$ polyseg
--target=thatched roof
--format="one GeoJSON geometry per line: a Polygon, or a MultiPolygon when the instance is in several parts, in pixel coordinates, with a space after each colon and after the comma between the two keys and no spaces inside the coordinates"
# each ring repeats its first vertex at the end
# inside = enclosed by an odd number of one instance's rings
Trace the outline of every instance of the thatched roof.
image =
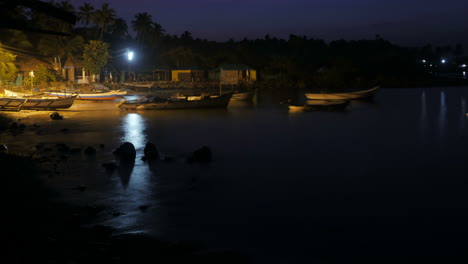
{"type": "Polygon", "coordinates": [[[82,68],[83,66],[83,64],[81,60],[74,58],[76,57],[70,56],[66,59],[66,60],[63,66],[63,68],[82,68]]]}
{"type": "Polygon", "coordinates": [[[35,71],[38,69],[39,65],[43,65],[47,68],[53,68],[53,64],[47,61],[48,60],[35,58],[29,57],[31,58],[17,58],[16,63],[17,66],[20,71],[28,72],[31,71],[35,71]]]}

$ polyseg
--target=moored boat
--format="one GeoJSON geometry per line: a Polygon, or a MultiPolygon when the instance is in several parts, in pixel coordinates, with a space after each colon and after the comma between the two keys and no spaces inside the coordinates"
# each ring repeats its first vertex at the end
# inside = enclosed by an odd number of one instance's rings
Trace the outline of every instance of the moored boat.
{"type": "Polygon", "coordinates": [[[35,110],[45,110],[66,109],[71,107],[77,98],[76,93],[66,98],[44,98],[26,97],[22,98],[14,97],[4,97],[0,98],[0,110],[24,110],[28,109],[35,110]]]}
{"type": "Polygon", "coordinates": [[[185,109],[210,108],[226,108],[232,96],[232,92],[228,94],[220,95],[205,95],[198,99],[192,97],[190,101],[188,98],[162,98],[151,98],[143,97],[139,99],[131,101],[122,100],[117,106],[123,109],[134,110],[162,110],[185,109]]]}
{"type": "MultiPolygon", "coordinates": [[[[127,93],[126,91],[112,90],[114,91],[104,92],[99,92],[85,93],[77,92],[77,99],[80,100],[114,100],[127,93]]],[[[70,92],[45,92],[43,93],[52,96],[62,98],[68,97],[70,94],[70,92]]]]}
{"type": "Polygon", "coordinates": [[[372,97],[375,93],[380,87],[381,86],[376,86],[372,88],[365,90],[351,92],[333,93],[304,93],[305,97],[310,100],[344,100],[363,99],[372,97]]]}

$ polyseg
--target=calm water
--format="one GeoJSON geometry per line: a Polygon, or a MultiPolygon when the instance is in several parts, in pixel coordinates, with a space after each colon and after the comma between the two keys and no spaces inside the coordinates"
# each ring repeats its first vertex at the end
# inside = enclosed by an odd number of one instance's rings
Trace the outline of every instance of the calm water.
{"type": "Polygon", "coordinates": [[[468,228],[468,153],[467,107],[468,87],[457,88],[381,89],[372,103],[352,103],[346,112],[318,112],[288,113],[287,105],[276,103],[285,100],[277,96],[260,95],[255,103],[231,103],[227,110],[169,111],[126,112],[115,109],[116,102],[102,103],[100,111],[80,103],[67,111],[60,111],[66,118],[62,121],[28,118],[23,122],[39,122],[44,133],[29,130],[23,135],[12,137],[4,134],[1,141],[8,143],[12,151],[30,147],[39,142],[51,143],[64,142],[72,146],[95,146],[98,150],[97,156],[73,155],[64,167],[69,177],[57,176],[47,180],[48,184],[60,192],[65,200],[75,203],[111,207],[100,214],[99,223],[112,226],[124,233],[144,233],[173,240],[198,243],[210,250],[229,249],[251,256],[258,263],[319,263],[376,257],[380,261],[408,259],[407,257],[466,256],[468,228]],[[124,141],[132,142],[137,149],[137,159],[133,168],[107,173],[100,164],[113,160],[112,151],[124,141]],[[159,162],[151,166],[140,160],[146,142],[155,143],[162,155],[175,158],[172,162],[159,162]],[[189,154],[205,144],[213,150],[213,162],[207,165],[187,164],[184,160],[189,154]],[[73,187],[83,184],[89,186],[86,192],[74,191],[73,187]],[[73,161],[82,162],[80,167],[73,166],[73,161]],[[149,207],[146,211],[138,209],[142,205],[149,207]]]}

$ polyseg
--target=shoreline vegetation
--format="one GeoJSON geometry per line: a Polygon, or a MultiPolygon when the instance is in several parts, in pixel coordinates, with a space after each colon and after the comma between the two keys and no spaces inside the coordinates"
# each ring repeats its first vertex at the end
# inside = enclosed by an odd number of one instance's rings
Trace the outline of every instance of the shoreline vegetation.
{"type": "MultiPolygon", "coordinates": [[[[162,240],[141,234],[127,234],[113,235],[115,230],[109,227],[93,224],[99,212],[107,209],[95,207],[91,205],[81,206],[69,204],[61,200],[58,194],[46,186],[39,177],[40,173],[46,173],[41,165],[41,159],[31,156],[9,153],[4,148],[0,152],[0,165],[5,187],[2,191],[2,196],[5,206],[3,212],[4,225],[1,238],[6,242],[5,254],[1,258],[8,263],[31,263],[35,262],[48,263],[141,263],[151,261],[161,263],[250,263],[248,258],[235,252],[225,251],[209,251],[201,246],[193,243],[174,242],[162,240]]],[[[10,124],[16,121],[0,112],[0,133],[10,133],[10,124]]]]}
{"type": "Polygon", "coordinates": [[[368,39],[350,40],[339,39],[331,41],[300,35],[290,34],[288,38],[279,38],[266,34],[263,38],[235,40],[220,42],[197,38],[187,31],[179,35],[170,34],[146,12],[135,14],[130,23],[117,16],[115,10],[107,3],[98,8],[87,3],[82,6],[74,6],[67,1],[51,4],[77,19],[78,23],[68,23],[53,16],[33,9],[28,12],[20,12],[21,8],[5,12],[5,18],[17,20],[44,30],[65,29],[67,37],[50,34],[28,34],[24,31],[11,29],[0,29],[0,54],[5,62],[0,65],[0,87],[50,87],[57,82],[68,82],[72,87],[77,83],[111,82],[115,83],[155,81],[185,81],[196,86],[197,80],[221,82],[219,67],[223,65],[243,66],[236,69],[251,69],[255,71],[255,78],[246,72],[230,77],[225,82],[238,84],[244,82],[266,90],[317,89],[330,92],[368,88],[378,85],[382,87],[407,87],[467,84],[466,71],[468,57],[462,43],[437,46],[429,44],[417,47],[407,47],[395,44],[377,34],[368,39]],[[174,76],[172,71],[185,71],[174,76]],[[34,72],[34,77],[30,76],[29,72],[34,72]],[[17,80],[20,74],[24,79],[17,80]]]}

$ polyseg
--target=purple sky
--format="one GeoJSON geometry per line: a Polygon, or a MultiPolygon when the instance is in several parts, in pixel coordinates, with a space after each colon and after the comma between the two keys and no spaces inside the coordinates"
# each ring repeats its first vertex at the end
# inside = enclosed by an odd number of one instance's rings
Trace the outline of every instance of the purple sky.
{"type": "Polygon", "coordinates": [[[153,21],[161,24],[168,34],[180,34],[186,30],[190,31],[194,37],[220,41],[231,39],[239,40],[245,37],[249,39],[262,38],[267,35],[283,38],[287,38],[289,34],[303,35],[328,41],[342,38],[347,39],[373,39],[377,33],[383,38],[402,45],[422,45],[426,43],[431,43],[437,45],[452,44],[460,42],[468,46],[468,0],[172,0],[168,1],[158,0],[70,0],[75,7],[87,2],[98,8],[106,2],[117,11],[117,15],[127,20],[129,25],[135,14],[142,12],[147,12],[152,15],[153,21]]]}

